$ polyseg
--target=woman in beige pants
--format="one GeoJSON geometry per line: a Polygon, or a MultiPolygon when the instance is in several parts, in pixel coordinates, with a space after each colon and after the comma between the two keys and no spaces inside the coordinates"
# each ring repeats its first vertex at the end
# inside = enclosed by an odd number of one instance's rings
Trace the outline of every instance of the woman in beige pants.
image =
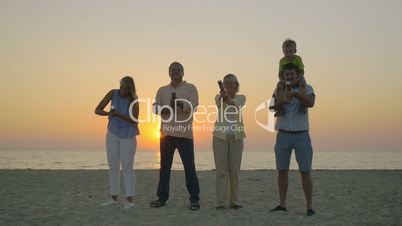
{"type": "Polygon", "coordinates": [[[227,203],[229,203],[229,207],[236,209],[243,207],[239,202],[238,189],[239,174],[242,155],[244,145],[243,140],[245,136],[242,114],[242,108],[245,104],[246,100],[246,96],[237,94],[239,90],[239,83],[235,75],[229,74],[224,77],[223,83],[225,90],[220,92],[215,98],[215,100],[218,110],[218,114],[213,133],[213,148],[216,171],[216,184],[217,210],[221,210],[226,208],[227,203]]]}

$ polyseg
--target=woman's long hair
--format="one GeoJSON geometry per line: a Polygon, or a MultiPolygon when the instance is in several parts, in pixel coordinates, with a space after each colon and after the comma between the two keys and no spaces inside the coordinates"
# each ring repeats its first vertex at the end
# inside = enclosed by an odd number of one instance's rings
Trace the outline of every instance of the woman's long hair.
{"type": "Polygon", "coordinates": [[[131,76],[126,76],[121,79],[120,84],[124,84],[127,87],[130,94],[130,102],[131,102],[137,99],[138,97],[136,93],[136,89],[135,85],[134,80],[131,76]]]}
{"type": "Polygon", "coordinates": [[[236,89],[235,91],[236,93],[239,92],[239,83],[237,77],[233,74],[228,74],[224,77],[223,81],[224,83],[227,82],[234,82],[236,85],[236,89]]]}

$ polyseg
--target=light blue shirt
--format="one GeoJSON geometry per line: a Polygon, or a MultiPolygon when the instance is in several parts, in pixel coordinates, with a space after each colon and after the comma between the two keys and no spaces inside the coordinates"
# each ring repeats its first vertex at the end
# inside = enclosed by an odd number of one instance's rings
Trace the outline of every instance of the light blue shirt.
{"type": "MultiPolygon", "coordinates": [[[[299,108],[301,104],[299,100],[298,99],[293,97],[291,103],[284,105],[285,114],[277,117],[277,119],[275,125],[275,130],[298,131],[304,131],[309,130],[309,123],[308,108],[306,108],[306,113],[302,113],[298,112],[299,108]]],[[[306,87],[306,93],[307,95],[314,94],[314,90],[313,90],[312,86],[308,85],[306,87]]],[[[296,91],[300,90],[298,88],[294,88],[295,92],[296,91]]],[[[275,92],[273,93],[276,93],[276,89],[275,92]]]]}
{"type": "MultiPolygon", "coordinates": [[[[132,138],[137,135],[139,135],[138,123],[130,123],[127,121],[115,116],[116,117],[110,117],[109,115],[108,131],[121,138],[132,138]]],[[[114,90],[113,93],[112,101],[111,105],[115,107],[116,112],[118,112],[127,116],[129,116],[129,103],[127,98],[122,98],[119,93],[119,90],[114,90]]]]}

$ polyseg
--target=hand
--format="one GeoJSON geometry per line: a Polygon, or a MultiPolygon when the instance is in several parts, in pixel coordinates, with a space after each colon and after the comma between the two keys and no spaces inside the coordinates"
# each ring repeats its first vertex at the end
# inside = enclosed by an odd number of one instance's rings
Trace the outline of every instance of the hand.
{"type": "Polygon", "coordinates": [[[113,117],[118,115],[118,112],[114,111],[109,111],[108,114],[108,116],[113,117]]]}
{"type": "Polygon", "coordinates": [[[167,115],[171,113],[171,111],[169,109],[165,108],[163,108],[161,112],[162,115],[167,115]]]}
{"type": "MultiPolygon", "coordinates": [[[[278,104],[280,101],[281,105],[284,104],[290,104],[292,102],[292,98],[287,95],[284,96],[279,99],[278,100],[278,104]]],[[[280,108],[276,108],[274,109],[278,109],[280,108]]]]}
{"type": "Polygon", "coordinates": [[[290,91],[286,92],[286,96],[291,99],[294,97],[296,98],[298,96],[299,92],[300,91],[296,91],[293,89],[290,91]]]}
{"type": "Polygon", "coordinates": [[[277,89],[280,90],[284,90],[286,85],[286,82],[283,80],[279,80],[281,81],[278,81],[277,85],[277,89]]]}
{"type": "Polygon", "coordinates": [[[300,76],[297,76],[295,79],[290,81],[290,83],[291,81],[290,86],[293,86],[291,87],[295,86],[299,84],[300,76]]]}
{"type": "Polygon", "coordinates": [[[284,100],[285,105],[286,104],[290,104],[292,102],[292,98],[285,97],[284,100]]]}
{"type": "Polygon", "coordinates": [[[225,91],[221,91],[220,94],[221,98],[225,100],[227,97],[227,93],[225,91]]]}
{"type": "Polygon", "coordinates": [[[285,97],[292,99],[294,92],[294,90],[289,84],[287,88],[285,91],[285,97]]]}
{"type": "Polygon", "coordinates": [[[182,101],[177,101],[177,107],[180,107],[182,110],[184,107],[184,102],[182,101]]]}
{"type": "Polygon", "coordinates": [[[300,87],[301,86],[305,87],[306,85],[306,79],[305,81],[304,76],[299,75],[292,83],[292,86],[296,86],[296,85],[300,87]]]}

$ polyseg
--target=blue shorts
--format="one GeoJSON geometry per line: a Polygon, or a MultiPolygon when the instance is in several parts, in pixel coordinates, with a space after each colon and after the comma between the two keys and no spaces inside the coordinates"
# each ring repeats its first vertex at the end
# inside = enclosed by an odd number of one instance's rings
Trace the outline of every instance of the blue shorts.
{"type": "Polygon", "coordinates": [[[306,131],[295,133],[290,133],[279,131],[277,134],[275,148],[276,164],[277,170],[289,170],[289,167],[292,150],[294,149],[295,151],[296,158],[300,171],[311,171],[312,167],[312,163],[313,151],[310,136],[308,131],[306,131]]]}

